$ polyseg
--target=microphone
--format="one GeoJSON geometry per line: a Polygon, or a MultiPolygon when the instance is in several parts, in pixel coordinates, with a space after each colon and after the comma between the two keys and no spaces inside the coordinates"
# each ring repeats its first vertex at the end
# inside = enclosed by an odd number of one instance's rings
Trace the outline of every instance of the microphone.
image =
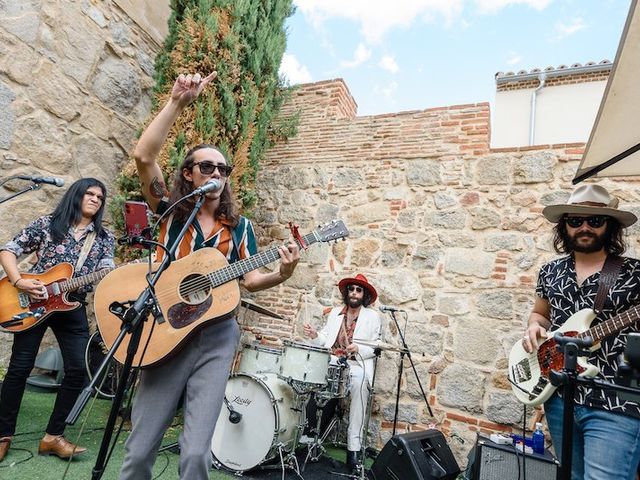
{"type": "Polygon", "coordinates": [[[24,180],[28,180],[34,183],[46,184],[53,185],[58,187],[62,187],[65,183],[64,179],[57,177],[43,177],[23,175],[18,175],[16,178],[24,180]]]}
{"type": "Polygon", "coordinates": [[[347,356],[340,356],[337,361],[340,365],[347,366],[348,364],[347,360],[348,360],[347,356]]]}
{"type": "Polygon", "coordinates": [[[190,195],[205,195],[206,193],[220,189],[222,185],[222,181],[215,179],[211,179],[200,187],[195,189],[190,195]]]}
{"type": "Polygon", "coordinates": [[[385,305],[380,305],[379,308],[380,311],[385,312],[403,312],[405,311],[396,307],[385,305]]]}

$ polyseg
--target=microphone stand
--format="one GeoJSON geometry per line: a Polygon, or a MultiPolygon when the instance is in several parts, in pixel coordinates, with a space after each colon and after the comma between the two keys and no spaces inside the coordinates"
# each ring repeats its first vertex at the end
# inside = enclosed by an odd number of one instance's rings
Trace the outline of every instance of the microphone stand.
{"type": "Polygon", "coordinates": [[[171,259],[178,247],[180,242],[193,222],[205,199],[205,193],[199,195],[194,207],[178,236],[151,278],[148,277],[148,285],[134,302],[125,302],[132,305],[125,309],[125,304],[115,302],[110,306],[110,310],[121,318],[122,322],[121,330],[110,349],[105,356],[92,381],[81,393],[66,420],[66,424],[73,425],[95,389],[98,381],[107,367],[127,333],[131,335],[121,376],[108,419],[95,465],[92,471],[92,480],[99,480],[103,475],[107,462],[107,454],[113,433],[114,428],[131,372],[133,360],[138,348],[143,329],[143,323],[153,311],[158,309],[154,292],[154,288],[161,275],[170,265],[171,259]]]}
{"type": "MultiPolygon", "coordinates": [[[[6,197],[0,199],[0,204],[1,204],[11,199],[29,191],[35,190],[39,190],[40,189],[42,185],[38,183],[33,182],[30,186],[20,191],[14,193],[6,197]]],[[[6,181],[0,184],[1,185],[5,183],[6,181]]],[[[7,181],[12,179],[10,177],[7,181]]]]}
{"type": "Polygon", "coordinates": [[[400,360],[398,368],[398,378],[396,390],[395,410],[394,415],[392,436],[395,436],[396,432],[397,420],[399,409],[399,401],[402,375],[403,371],[404,356],[407,356],[411,365],[420,390],[428,410],[429,414],[433,417],[433,413],[430,406],[423,387],[412,358],[411,353],[397,319],[394,310],[390,310],[389,312],[395,324],[401,340],[403,349],[400,352],[400,360]]]}

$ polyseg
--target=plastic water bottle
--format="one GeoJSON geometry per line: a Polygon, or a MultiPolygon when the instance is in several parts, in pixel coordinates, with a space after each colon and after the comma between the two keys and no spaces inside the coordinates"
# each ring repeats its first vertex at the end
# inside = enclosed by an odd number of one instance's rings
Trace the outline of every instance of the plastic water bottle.
{"type": "Polygon", "coordinates": [[[544,454],[545,450],[545,444],[544,433],[542,429],[543,425],[539,422],[537,422],[535,431],[533,432],[532,439],[532,446],[534,453],[540,454],[544,454]]]}

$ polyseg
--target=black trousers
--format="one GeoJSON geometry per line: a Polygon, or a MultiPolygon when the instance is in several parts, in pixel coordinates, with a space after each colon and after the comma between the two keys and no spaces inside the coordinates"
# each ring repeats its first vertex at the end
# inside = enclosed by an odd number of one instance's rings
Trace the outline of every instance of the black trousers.
{"type": "Polygon", "coordinates": [[[52,413],[45,433],[53,435],[62,435],[65,428],[65,419],[75,403],[87,379],[87,374],[84,362],[84,355],[89,336],[88,326],[85,307],[83,306],[73,311],[54,313],[39,325],[29,330],[14,335],[10,363],[0,391],[0,437],[15,435],[17,417],[28,377],[33,367],[44,334],[47,328],[52,329],[60,347],[64,363],[64,378],[58,392],[52,413]]]}

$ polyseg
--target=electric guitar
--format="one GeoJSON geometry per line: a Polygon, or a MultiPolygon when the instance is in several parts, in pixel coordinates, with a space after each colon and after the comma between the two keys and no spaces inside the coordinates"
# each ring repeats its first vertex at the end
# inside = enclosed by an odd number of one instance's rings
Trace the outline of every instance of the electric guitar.
{"type": "Polygon", "coordinates": [[[73,278],[74,268],[70,263],[61,263],[40,274],[22,273],[21,278],[40,280],[45,286],[48,298],[41,300],[34,300],[27,293],[12,285],[7,277],[0,279],[0,329],[9,333],[19,333],[34,327],[42,322],[51,314],[56,312],[73,310],[80,306],[80,302],[68,300],[68,293],[90,284],[97,282],[113,269],[103,269],[84,276],[73,278]]]}
{"type": "MultiPolygon", "coordinates": [[[[538,349],[531,353],[526,352],[522,344],[522,340],[518,340],[511,350],[509,358],[508,376],[512,386],[513,393],[523,403],[530,406],[535,406],[541,404],[550,398],[556,388],[550,383],[549,376],[551,370],[560,371],[564,365],[564,353],[557,350],[557,343],[552,335],[559,332],[566,336],[576,337],[582,339],[589,337],[594,341],[590,351],[598,349],[601,340],[616,333],[640,320],[640,306],[634,306],[628,310],[593,327],[589,328],[596,315],[592,309],[583,309],[572,315],[560,328],[549,333],[549,337],[540,344],[538,349]]],[[[584,357],[577,357],[577,371],[580,376],[593,377],[599,373],[599,369],[595,366],[588,363],[584,357]]]]}
{"type": "MultiPolygon", "coordinates": [[[[156,313],[144,322],[140,346],[134,357],[133,365],[145,368],[165,361],[189,340],[190,336],[205,325],[219,322],[234,315],[240,300],[240,292],[238,282],[234,280],[251,271],[281,259],[276,247],[228,265],[224,255],[215,248],[202,248],[181,259],[173,261],[159,279],[155,287],[158,308],[156,313]]],[[[97,287],[94,298],[95,314],[98,328],[104,342],[108,348],[112,347],[121,330],[122,320],[112,310],[117,303],[125,304],[137,298],[147,285],[148,264],[132,264],[122,266],[108,274],[97,287]]],[[[302,237],[294,233],[295,241],[301,249],[316,242],[327,242],[348,236],[349,232],[342,221],[334,221],[302,237]]],[[[130,335],[126,335],[113,356],[120,364],[125,361],[130,335]]]]}

